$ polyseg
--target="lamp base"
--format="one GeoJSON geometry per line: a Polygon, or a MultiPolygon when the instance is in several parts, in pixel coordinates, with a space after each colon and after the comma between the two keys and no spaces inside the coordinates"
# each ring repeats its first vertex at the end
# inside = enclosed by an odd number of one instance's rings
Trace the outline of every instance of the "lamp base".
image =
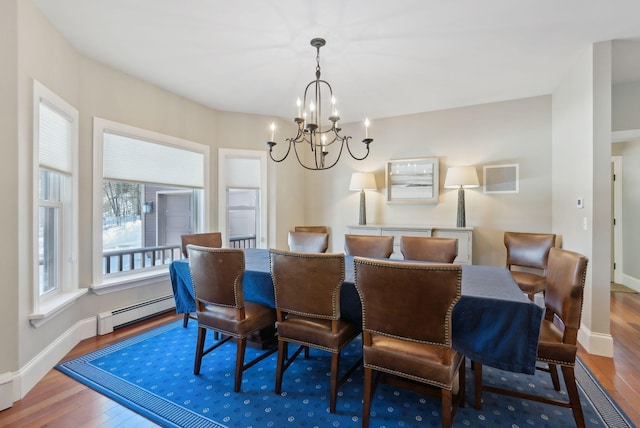
{"type": "Polygon", "coordinates": [[[456,227],[466,227],[465,210],[465,203],[464,190],[461,186],[458,190],[458,195],[457,216],[457,220],[456,227]]]}
{"type": "Polygon", "coordinates": [[[366,207],[365,194],[364,190],[361,190],[360,195],[360,202],[359,221],[359,225],[366,225],[366,207]]]}

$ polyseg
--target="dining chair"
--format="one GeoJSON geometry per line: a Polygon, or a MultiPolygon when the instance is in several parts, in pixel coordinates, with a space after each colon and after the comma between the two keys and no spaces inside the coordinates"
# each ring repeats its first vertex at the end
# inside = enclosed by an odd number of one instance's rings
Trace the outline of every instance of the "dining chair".
{"type": "Polygon", "coordinates": [[[328,227],[326,226],[295,226],[294,229],[295,232],[306,232],[323,233],[327,233],[328,235],[328,227]]]}
{"type": "Polygon", "coordinates": [[[555,246],[556,234],[536,233],[504,232],[504,242],[507,252],[506,263],[507,267],[511,272],[514,279],[522,291],[527,294],[530,300],[534,301],[534,295],[545,290],[545,278],[547,267],[547,261],[550,249],[555,246]]]}
{"type": "Polygon", "coordinates": [[[560,392],[560,387],[557,366],[561,366],[568,397],[568,401],[551,398],[546,396],[529,394],[483,385],[482,380],[482,365],[474,361],[475,381],[475,407],[480,410],[482,401],[482,391],[486,391],[513,396],[572,409],[576,425],[580,428],[584,427],[585,423],[576,383],[574,370],[577,348],[577,336],[581,321],[584,287],[587,269],[588,259],[580,254],[554,247],[549,251],[546,281],[546,290],[544,295],[545,307],[545,314],[541,324],[537,352],[537,361],[548,363],[546,367],[535,367],[541,370],[550,372],[554,389],[560,392]]]}
{"type": "Polygon", "coordinates": [[[400,248],[405,260],[427,261],[441,263],[453,263],[457,256],[458,238],[424,237],[401,236],[400,241],[400,248]]]}
{"type": "Polygon", "coordinates": [[[453,309],[461,296],[461,285],[462,269],[460,265],[444,264],[407,263],[355,257],[355,285],[362,301],[364,377],[362,427],[368,428],[372,399],[381,374],[395,385],[415,389],[417,383],[437,388],[423,388],[423,392],[435,393],[441,399],[441,423],[443,427],[450,427],[458,407],[464,406],[465,384],[465,357],[452,347],[452,335],[451,320],[453,309]],[[458,393],[453,392],[458,387],[458,393]]]}
{"type": "Polygon", "coordinates": [[[276,351],[275,347],[268,349],[248,363],[244,362],[247,338],[251,333],[274,326],[276,321],[275,310],[265,305],[243,300],[243,278],[245,270],[245,258],[243,249],[235,249],[231,248],[219,249],[188,244],[187,248],[189,255],[189,265],[194,288],[197,310],[198,332],[194,368],[194,374],[199,375],[203,357],[212,351],[233,338],[237,343],[234,384],[234,391],[239,392],[244,371],[276,351]],[[220,333],[222,338],[205,350],[204,346],[208,329],[220,333]]]}
{"type": "Polygon", "coordinates": [[[335,414],[338,389],[361,364],[361,358],[351,366],[341,378],[339,375],[341,350],[360,334],[360,327],[352,322],[340,319],[340,288],[344,280],[345,270],[344,254],[333,254],[292,252],[270,249],[270,268],[274,286],[278,336],[278,351],[275,386],[275,393],[280,394],[282,390],[283,374],[304,349],[307,358],[309,347],[329,352],[331,356],[330,401],[330,412],[335,414]],[[296,351],[289,357],[288,343],[294,343],[299,345],[296,351]]]}
{"type": "Polygon", "coordinates": [[[189,255],[186,247],[189,244],[200,246],[215,248],[222,248],[222,239],[221,232],[204,232],[206,233],[187,234],[181,235],[181,245],[183,256],[188,259],[189,255]]]}
{"type": "MultiPolygon", "coordinates": [[[[187,245],[191,244],[201,246],[216,248],[222,247],[222,240],[220,232],[205,232],[207,233],[187,234],[181,235],[181,248],[184,259],[189,257],[187,249],[187,245]]],[[[197,319],[192,313],[185,313],[183,317],[183,327],[187,328],[189,319],[197,319]]],[[[217,340],[217,333],[216,338],[217,340]]]]}
{"type": "Polygon", "coordinates": [[[299,252],[310,252],[323,253],[327,251],[328,245],[328,233],[304,232],[295,232],[289,232],[288,239],[289,250],[299,252]]]}
{"type": "Polygon", "coordinates": [[[380,258],[389,258],[393,251],[393,246],[394,236],[355,235],[353,234],[345,234],[345,251],[347,255],[380,258]]]}

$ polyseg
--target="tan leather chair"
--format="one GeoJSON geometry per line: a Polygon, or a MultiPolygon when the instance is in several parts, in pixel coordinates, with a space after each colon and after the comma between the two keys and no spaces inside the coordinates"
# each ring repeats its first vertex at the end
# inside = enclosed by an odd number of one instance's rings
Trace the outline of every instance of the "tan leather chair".
{"type": "Polygon", "coordinates": [[[189,256],[186,247],[189,244],[200,246],[215,248],[222,248],[222,237],[220,232],[206,232],[208,233],[186,234],[181,236],[181,244],[183,256],[187,259],[189,256]]]}
{"type": "Polygon", "coordinates": [[[400,243],[400,248],[405,260],[410,260],[425,261],[441,263],[453,263],[457,255],[457,250],[458,242],[457,238],[421,237],[401,236],[400,243]]]}
{"type": "MultiPolygon", "coordinates": [[[[191,244],[199,246],[218,248],[222,248],[222,238],[220,232],[208,232],[204,233],[190,234],[181,235],[181,248],[184,259],[189,257],[187,249],[187,245],[191,244]]],[[[185,313],[183,319],[183,327],[187,328],[189,319],[197,319],[194,315],[189,313],[185,313]]],[[[218,339],[217,333],[214,338],[218,339]]]]}
{"type": "Polygon", "coordinates": [[[295,226],[294,231],[297,232],[306,232],[323,233],[327,233],[328,235],[328,230],[327,226],[295,226]]]}
{"type": "Polygon", "coordinates": [[[235,337],[237,344],[234,387],[236,393],[240,390],[243,371],[275,352],[275,348],[266,351],[248,363],[244,363],[247,338],[251,333],[274,326],[276,319],[275,310],[264,305],[243,300],[243,279],[245,268],[244,249],[217,249],[188,244],[187,248],[189,255],[189,266],[195,292],[197,311],[198,333],[194,366],[194,374],[199,375],[203,356],[235,337]],[[223,338],[205,350],[204,347],[207,330],[211,330],[221,333],[223,338]]]}
{"type": "Polygon", "coordinates": [[[328,233],[302,232],[289,232],[288,239],[289,251],[325,253],[328,247],[328,233]]]}
{"type": "Polygon", "coordinates": [[[345,234],[345,251],[347,255],[378,258],[389,258],[393,251],[393,236],[381,236],[359,235],[345,234]]]}
{"type": "Polygon", "coordinates": [[[343,254],[303,253],[282,251],[270,249],[271,273],[274,285],[277,317],[278,341],[278,352],[275,389],[276,394],[281,394],[284,372],[302,351],[308,356],[308,347],[320,349],[331,353],[330,412],[335,414],[338,387],[362,364],[358,361],[339,379],[340,351],[360,333],[359,325],[340,319],[340,288],[344,280],[345,271],[343,254]],[[294,343],[301,345],[289,358],[288,343],[294,343]]]}
{"type": "MultiPolygon", "coordinates": [[[[416,382],[436,387],[441,401],[442,427],[450,427],[459,405],[464,405],[465,383],[465,356],[452,348],[451,319],[453,308],[461,296],[461,285],[462,269],[460,265],[420,264],[376,260],[357,257],[353,260],[355,264],[355,284],[362,302],[363,328],[364,377],[362,427],[368,427],[372,399],[377,381],[373,379],[373,372],[384,373],[396,385],[416,389],[416,382]],[[453,394],[454,386],[459,386],[458,394],[453,394]],[[457,384],[456,374],[460,378],[457,384]]],[[[436,392],[425,388],[424,392],[436,392]]]]}
{"type": "Polygon", "coordinates": [[[530,300],[534,301],[535,294],[545,290],[545,278],[549,251],[555,244],[556,234],[504,232],[504,242],[507,252],[506,265],[511,272],[514,279],[522,291],[527,294],[530,300]],[[524,270],[518,270],[518,267],[525,268],[533,268],[537,273],[524,270]],[[512,269],[515,265],[516,269],[512,269]]]}
{"type": "Polygon", "coordinates": [[[556,400],[542,395],[533,395],[482,385],[482,366],[474,362],[475,374],[475,405],[477,409],[481,408],[483,390],[565,407],[572,409],[576,423],[579,428],[584,427],[585,423],[575,379],[574,369],[577,349],[577,336],[581,320],[584,286],[587,269],[588,259],[580,254],[554,247],[549,250],[546,283],[546,289],[544,297],[546,310],[541,326],[537,351],[537,361],[545,362],[549,365],[538,369],[550,372],[555,390],[561,390],[556,365],[561,366],[569,401],[556,400]]]}

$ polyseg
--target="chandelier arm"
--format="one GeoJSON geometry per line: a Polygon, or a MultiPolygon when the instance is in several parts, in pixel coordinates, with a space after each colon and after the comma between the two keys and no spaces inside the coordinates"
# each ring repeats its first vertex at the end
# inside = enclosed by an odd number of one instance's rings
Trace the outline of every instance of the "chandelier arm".
{"type": "MultiPolygon", "coordinates": [[[[356,160],[363,160],[368,157],[369,153],[369,144],[374,140],[369,138],[365,138],[362,142],[366,144],[366,152],[364,156],[362,157],[358,157],[354,155],[350,148],[348,138],[346,142],[347,149],[352,158],[356,160]]],[[[346,137],[349,138],[351,137],[346,137]]]]}
{"type": "Polygon", "coordinates": [[[282,158],[278,159],[274,158],[273,153],[273,148],[276,144],[275,142],[271,142],[271,141],[267,142],[267,145],[269,145],[269,155],[272,160],[279,163],[280,162],[284,161],[288,156],[291,149],[292,142],[290,138],[285,140],[289,143],[288,148],[286,152],[282,158]]]}

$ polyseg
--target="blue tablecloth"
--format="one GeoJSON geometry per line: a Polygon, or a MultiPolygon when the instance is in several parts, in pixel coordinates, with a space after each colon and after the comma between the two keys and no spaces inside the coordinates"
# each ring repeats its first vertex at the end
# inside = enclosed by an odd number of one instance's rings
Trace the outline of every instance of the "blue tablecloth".
{"type": "MultiPolygon", "coordinates": [[[[533,303],[521,292],[508,270],[499,267],[462,265],[462,297],[454,308],[452,319],[453,347],[468,358],[486,365],[509,371],[531,374],[535,371],[538,338],[543,309],[533,303]]],[[[246,270],[243,282],[245,299],[274,307],[275,301],[272,279],[270,274],[269,254],[267,249],[245,249],[246,270]]],[[[169,269],[176,305],[177,313],[195,312],[194,293],[187,259],[173,262],[169,269]]],[[[341,289],[341,317],[362,324],[361,303],[354,282],[353,258],[346,255],[345,280],[341,289]]]]}

